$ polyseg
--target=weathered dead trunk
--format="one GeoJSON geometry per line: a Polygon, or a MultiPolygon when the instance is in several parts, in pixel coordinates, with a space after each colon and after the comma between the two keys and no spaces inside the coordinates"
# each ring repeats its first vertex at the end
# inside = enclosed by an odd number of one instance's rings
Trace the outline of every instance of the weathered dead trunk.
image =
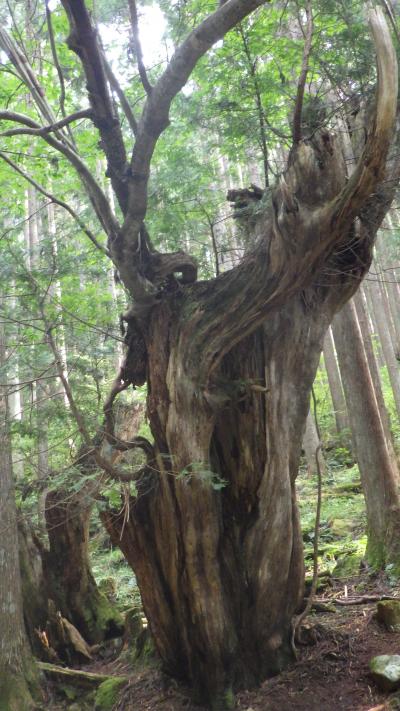
{"type": "Polygon", "coordinates": [[[91,570],[88,545],[89,541],[89,524],[92,507],[90,503],[89,492],[82,492],[81,496],[68,497],[61,491],[51,491],[47,494],[45,511],[49,548],[42,550],[43,573],[47,599],[53,600],[56,610],[61,611],[62,615],[74,624],[88,642],[95,643],[121,634],[123,629],[121,617],[104,595],[99,592],[91,570]]]}
{"type": "Polygon", "coordinates": [[[43,648],[37,630],[44,630],[48,619],[48,603],[46,589],[44,582],[41,550],[41,546],[28,527],[20,520],[18,524],[19,558],[21,575],[23,610],[25,625],[31,647],[36,656],[40,657],[43,648]]]}
{"type": "MultiPolygon", "coordinates": [[[[123,623],[121,615],[98,589],[91,570],[89,555],[89,524],[94,502],[99,490],[99,480],[95,477],[79,491],[73,494],[58,490],[50,490],[46,496],[45,509],[46,528],[48,537],[48,547],[41,547],[43,571],[43,583],[46,599],[53,601],[56,609],[68,620],[73,623],[88,642],[95,643],[121,634],[123,630],[123,623]]],[[[120,405],[114,415],[116,437],[130,440],[136,435],[142,416],[143,406],[139,403],[132,406],[120,405]]],[[[96,465],[91,452],[83,447],[75,463],[77,470],[86,475],[96,473],[96,465]]],[[[121,452],[113,452],[113,462],[121,456],[121,452]]],[[[101,432],[96,437],[101,440],[101,432]]]]}

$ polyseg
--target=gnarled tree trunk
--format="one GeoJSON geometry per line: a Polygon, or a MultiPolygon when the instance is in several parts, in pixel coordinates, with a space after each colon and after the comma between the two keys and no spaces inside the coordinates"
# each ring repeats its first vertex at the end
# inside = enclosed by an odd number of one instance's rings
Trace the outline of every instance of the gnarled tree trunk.
{"type": "Polygon", "coordinates": [[[176,322],[177,313],[164,307],[153,317],[149,346],[150,395],[149,404],[150,423],[156,440],[158,474],[151,474],[140,483],[137,501],[132,503],[129,522],[109,514],[102,517],[116,545],[120,546],[136,573],[144,606],[159,653],[169,674],[192,681],[199,695],[218,704],[231,689],[252,685],[282,668],[291,657],[290,634],[292,616],[302,600],[304,574],[301,536],[294,488],[310,395],[330,314],[307,304],[303,296],[294,298],[258,330],[235,347],[223,360],[219,377],[223,384],[215,399],[226,397],[226,405],[216,415],[211,406],[194,395],[190,409],[178,398],[171,402],[171,392],[178,388],[177,373],[182,367],[179,348],[181,332],[170,327],[176,322]],[[219,483],[227,484],[219,491],[219,483]]]}
{"type": "MultiPolygon", "coordinates": [[[[136,574],[150,628],[166,670],[192,683],[201,698],[219,709],[235,689],[253,684],[280,669],[291,656],[290,641],[291,621],[303,594],[303,556],[294,485],[297,472],[311,389],[327,329],[334,314],[353,293],[370,262],[374,235],[391,197],[378,179],[379,201],[364,201],[381,170],[372,131],[360,164],[348,183],[338,143],[326,131],[294,146],[285,175],[255,227],[253,244],[239,267],[211,281],[192,285],[183,292],[171,285],[161,305],[154,305],[145,323],[135,314],[129,322],[143,338],[147,360],[148,416],[155,441],[154,456],[147,474],[138,483],[138,494],[131,506],[129,521],[107,514],[103,518],[110,534],[121,547],[136,574]],[[353,223],[363,206],[363,219],[353,223]]],[[[127,361],[135,361],[131,351],[127,361]]]]}

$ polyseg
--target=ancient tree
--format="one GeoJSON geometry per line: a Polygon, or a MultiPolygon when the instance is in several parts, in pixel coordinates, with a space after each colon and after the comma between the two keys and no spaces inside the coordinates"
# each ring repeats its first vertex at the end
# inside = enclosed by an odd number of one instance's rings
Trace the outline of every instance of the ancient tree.
{"type": "MultiPolygon", "coordinates": [[[[131,503],[129,522],[107,513],[105,523],[134,569],[155,643],[167,672],[188,681],[203,699],[218,707],[228,701],[232,690],[255,683],[282,668],[291,655],[291,621],[303,598],[303,558],[295,485],[311,389],[326,331],[336,311],[352,296],[369,266],[375,234],[393,198],[399,168],[391,152],[396,116],[397,92],[396,58],[381,10],[371,10],[370,21],[377,54],[378,80],[375,109],[357,167],[348,179],[339,141],[327,128],[302,136],[301,113],[311,36],[307,34],[305,59],[298,85],[292,144],[287,166],[276,188],[264,196],[247,252],[239,265],[209,281],[198,281],[195,259],[181,251],[167,254],[156,251],[145,225],[150,164],[158,138],[168,128],[170,105],[205,52],[248,14],[265,3],[261,0],[227,0],[195,28],[177,49],[161,77],[152,86],[141,58],[135,2],[129,2],[136,56],[146,98],[142,114],[136,118],[108,65],[84,0],[62,0],[70,24],[69,47],[79,58],[88,90],[89,107],[57,121],[11,39],[1,31],[0,43],[33,95],[39,119],[3,111],[0,117],[13,123],[3,135],[26,134],[39,137],[75,167],[108,240],[106,248],[132,300],[125,314],[127,354],[105,407],[104,440],[93,453],[106,476],[127,478],[112,462],[108,449],[143,448],[148,464],[135,473],[137,496],[131,503]],[[121,441],[113,431],[113,402],[122,389],[148,383],[147,411],[154,441],[121,441]],[[77,119],[91,121],[98,132],[118,206],[118,217],[75,146],[72,126],[77,119]],[[129,156],[110,85],[118,98],[135,141],[129,156]]],[[[84,441],[92,446],[71,393],[70,402],[84,441]]],[[[394,519],[400,524],[398,500],[393,500],[394,519]]],[[[6,154],[3,159],[30,179],[6,154]]],[[[90,240],[97,241],[92,232],[82,224],[90,240]]],[[[57,201],[79,220],[72,207],[57,201]]]]}

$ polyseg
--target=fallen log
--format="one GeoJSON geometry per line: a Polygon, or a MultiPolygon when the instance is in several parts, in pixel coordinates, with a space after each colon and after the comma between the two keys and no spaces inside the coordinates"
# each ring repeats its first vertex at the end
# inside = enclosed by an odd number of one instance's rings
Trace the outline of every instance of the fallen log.
{"type": "Polygon", "coordinates": [[[44,672],[50,679],[63,683],[68,683],[79,688],[88,690],[95,689],[104,682],[114,678],[113,676],[98,673],[88,672],[83,670],[64,667],[44,662],[37,662],[38,668],[44,672]]]}
{"type": "Polygon", "coordinates": [[[400,598],[395,596],[385,595],[362,595],[364,596],[359,596],[339,598],[331,598],[331,601],[336,604],[344,606],[353,605],[357,605],[378,602],[384,600],[399,600],[400,598]]]}

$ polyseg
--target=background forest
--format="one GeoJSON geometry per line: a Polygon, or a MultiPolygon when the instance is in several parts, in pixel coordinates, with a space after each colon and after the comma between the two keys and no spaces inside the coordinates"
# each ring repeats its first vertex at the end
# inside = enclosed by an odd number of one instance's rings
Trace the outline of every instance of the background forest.
{"type": "MultiPolygon", "coordinates": [[[[118,378],[132,336],[127,315],[132,295],[111,258],[103,226],[67,153],[79,154],[118,218],[123,212],[111,184],[102,137],[91,121],[87,81],[82,72],[80,56],[65,44],[72,30],[64,6],[57,1],[1,0],[0,7],[0,401],[1,416],[0,511],[2,534],[19,552],[25,629],[34,653],[45,665],[87,667],[106,676],[97,680],[65,679],[47,667],[49,686],[36,697],[49,708],[183,709],[180,695],[163,707],[164,687],[155,685],[153,696],[138,703],[144,689],[127,680],[133,669],[159,669],[129,552],[121,542],[136,503],[153,484],[145,467],[156,467],[148,452],[155,440],[148,412],[148,382],[118,378]],[[17,514],[18,538],[13,527],[14,500],[17,514]],[[122,523],[113,529],[113,515],[122,523]]],[[[146,229],[160,255],[189,253],[198,265],[198,280],[206,282],[235,268],[251,248],[258,219],[279,184],[294,141],[311,140],[325,131],[337,133],[350,176],[365,146],[377,79],[373,46],[364,2],[320,0],[304,2],[278,0],[260,5],[203,55],[171,107],[168,126],[155,147],[148,186],[146,229]]],[[[392,484],[398,492],[400,437],[400,207],[397,189],[377,234],[371,267],[351,300],[338,312],[325,335],[304,432],[297,488],[305,556],[307,589],[327,597],[397,597],[400,571],[400,531],[384,511],[395,508],[390,492],[392,484]]],[[[181,42],[217,5],[209,0],[143,1],[97,0],[86,3],[98,34],[113,109],[119,117],[123,140],[131,151],[133,133],[147,97],[181,42]]],[[[219,497],[231,485],[222,472],[193,459],[171,475],[184,484],[197,479],[219,497]]],[[[367,708],[384,701],[377,689],[355,706],[350,689],[341,706],[330,706],[331,701],[296,698],[296,709],[367,708]]],[[[318,273],[317,289],[330,288],[357,249],[355,240],[342,245],[334,269],[328,265],[318,273]]],[[[11,690],[0,680],[0,709],[29,709],[32,701],[24,688],[11,690]]],[[[292,708],[287,701],[242,696],[236,701],[241,709],[292,708]]],[[[396,1],[381,2],[397,54],[400,50],[396,1]]],[[[214,700],[214,690],[199,700],[219,708],[234,708],[234,684],[214,700]]],[[[5,640],[12,626],[5,607],[0,610],[0,632],[5,640]]],[[[238,379],[237,408],[247,396],[248,383],[238,379]]],[[[249,379],[251,395],[265,396],[265,386],[249,379]]],[[[20,595],[4,579],[0,580],[0,594],[20,595]]],[[[312,310],[312,298],[305,288],[303,302],[312,310]]],[[[1,651],[0,670],[7,667],[7,652],[1,651]]]]}

